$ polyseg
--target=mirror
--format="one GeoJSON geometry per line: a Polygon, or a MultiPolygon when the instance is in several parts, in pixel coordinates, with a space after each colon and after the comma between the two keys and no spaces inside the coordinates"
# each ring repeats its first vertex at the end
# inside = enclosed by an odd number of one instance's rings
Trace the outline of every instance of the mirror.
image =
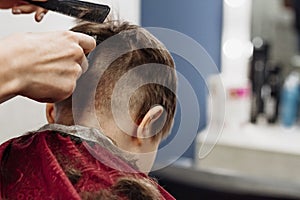
{"type": "Polygon", "coordinates": [[[299,57],[297,56],[300,52],[300,43],[298,40],[299,33],[296,27],[298,21],[299,30],[300,32],[300,25],[298,17],[300,18],[300,0],[252,0],[252,32],[251,34],[252,38],[261,37],[269,46],[269,60],[275,63],[280,63],[283,68],[284,74],[286,74],[290,71],[292,66],[299,65],[299,57]]]}

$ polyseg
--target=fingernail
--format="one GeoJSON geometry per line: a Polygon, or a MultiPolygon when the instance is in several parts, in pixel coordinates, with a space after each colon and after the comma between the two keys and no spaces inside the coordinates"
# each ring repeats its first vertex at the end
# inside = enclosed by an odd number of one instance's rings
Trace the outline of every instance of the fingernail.
{"type": "Polygon", "coordinates": [[[40,13],[42,14],[38,15],[38,18],[37,16],[38,21],[41,21],[45,15],[45,13],[40,13]]]}
{"type": "Polygon", "coordinates": [[[21,14],[22,13],[20,9],[12,9],[12,13],[15,14],[21,14]]]}

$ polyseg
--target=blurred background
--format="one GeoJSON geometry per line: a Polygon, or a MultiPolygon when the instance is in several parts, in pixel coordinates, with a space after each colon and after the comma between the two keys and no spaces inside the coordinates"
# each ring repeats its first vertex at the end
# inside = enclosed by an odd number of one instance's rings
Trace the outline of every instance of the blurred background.
{"type": "MultiPolygon", "coordinates": [[[[192,0],[188,1],[176,0],[130,0],[126,1],[116,0],[99,1],[111,5],[114,13],[117,17],[145,27],[163,27],[181,32],[198,42],[205,50],[219,71],[207,81],[194,71],[201,71],[179,55],[173,54],[178,71],[189,81],[196,95],[200,114],[199,119],[190,118],[181,119],[181,109],[177,110],[174,127],[170,136],[162,143],[161,148],[169,145],[178,136],[193,138],[188,147],[178,154],[175,148],[170,150],[168,154],[158,154],[156,166],[167,160],[177,160],[173,164],[151,173],[166,189],[178,199],[300,199],[300,137],[299,119],[300,81],[300,0],[192,0]],[[225,117],[220,124],[211,120],[211,116],[222,116],[218,109],[212,107],[212,101],[216,105],[225,105],[225,117]],[[192,128],[183,132],[178,131],[183,120],[195,121],[197,125],[196,131],[192,128]],[[208,141],[209,127],[222,126],[219,137],[208,141]],[[199,158],[199,154],[204,147],[215,146],[207,156],[199,158]],[[226,102],[217,102],[224,91],[226,95],[226,102]],[[223,84],[221,88],[216,85],[220,77],[223,84]]],[[[0,105],[0,143],[20,135],[29,130],[37,129],[46,123],[44,105],[21,97],[17,97],[0,105]]],[[[29,32],[59,30],[65,30],[73,26],[75,20],[49,12],[43,22],[38,24],[33,21],[33,16],[12,16],[9,11],[0,10],[0,38],[16,32],[29,32]]],[[[180,107],[185,104],[189,105],[189,98],[180,101],[180,107]]],[[[179,141],[174,145],[178,147],[184,144],[179,141]]]]}

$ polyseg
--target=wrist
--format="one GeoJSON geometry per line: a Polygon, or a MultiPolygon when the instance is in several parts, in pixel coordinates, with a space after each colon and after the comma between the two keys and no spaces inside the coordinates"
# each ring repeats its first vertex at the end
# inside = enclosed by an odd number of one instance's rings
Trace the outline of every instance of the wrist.
{"type": "MultiPolygon", "coordinates": [[[[20,87],[19,81],[16,79],[11,79],[7,77],[5,77],[5,74],[10,73],[12,72],[4,72],[7,70],[0,70],[0,103],[5,101],[16,96],[20,93],[21,88],[20,87]]],[[[3,68],[5,68],[5,66],[0,67],[3,68]]]]}
{"type": "Polygon", "coordinates": [[[4,101],[17,95],[19,95],[18,94],[20,90],[20,86],[19,81],[13,66],[13,58],[11,58],[11,55],[14,55],[5,44],[5,40],[0,40],[0,91],[0,103],[4,101]]]}

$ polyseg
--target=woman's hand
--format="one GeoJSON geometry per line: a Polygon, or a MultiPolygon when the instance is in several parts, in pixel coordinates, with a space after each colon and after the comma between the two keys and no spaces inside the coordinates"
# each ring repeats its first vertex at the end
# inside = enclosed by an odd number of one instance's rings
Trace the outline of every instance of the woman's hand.
{"type": "Polygon", "coordinates": [[[67,31],[56,31],[58,32],[40,33],[33,33],[17,34],[0,40],[0,103],[16,95],[20,95],[42,102],[56,102],[65,99],[71,95],[75,88],[77,80],[83,72],[87,71],[87,61],[85,55],[91,51],[96,45],[95,40],[91,37],[84,34],[67,31]]]}
{"type": "MultiPolygon", "coordinates": [[[[47,10],[36,6],[28,3],[28,2],[20,0],[0,0],[0,8],[3,9],[12,9],[12,13],[15,14],[27,14],[35,12],[35,19],[38,23],[39,22],[43,19],[44,16],[47,12],[47,10]]],[[[33,0],[36,1],[48,1],[46,0],[33,0]]]]}

